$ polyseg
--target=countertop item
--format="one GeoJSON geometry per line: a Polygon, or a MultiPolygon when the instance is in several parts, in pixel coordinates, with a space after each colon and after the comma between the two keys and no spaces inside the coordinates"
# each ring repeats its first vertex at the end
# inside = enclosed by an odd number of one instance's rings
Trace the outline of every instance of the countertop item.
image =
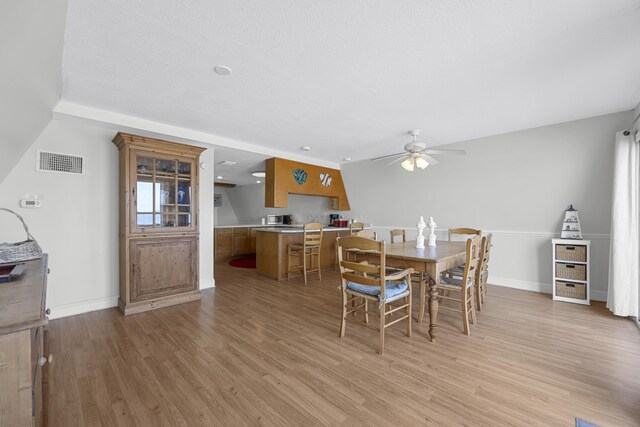
{"type": "MultiPolygon", "coordinates": [[[[263,232],[286,233],[303,233],[303,229],[301,225],[300,228],[275,228],[273,227],[261,228],[255,231],[263,232]]],[[[325,226],[323,228],[323,232],[333,232],[344,231],[348,231],[351,229],[348,227],[335,227],[325,226]]],[[[371,227],[364,227],[364,229],[371,229],[371,227]]]]}
{"type": "Polygon", "coordinates": [[[252,228],[266,228],[264,227],[273,228],[279,228],[286,227],[290,228],[293,227],[297,227],[302,228],[304,224],[281,225],[276,225],[270,224],[272,225],[262,224],[238,224],[236,225],[214,225],[214,228],[241,228],[245,227],[252,228]]]}

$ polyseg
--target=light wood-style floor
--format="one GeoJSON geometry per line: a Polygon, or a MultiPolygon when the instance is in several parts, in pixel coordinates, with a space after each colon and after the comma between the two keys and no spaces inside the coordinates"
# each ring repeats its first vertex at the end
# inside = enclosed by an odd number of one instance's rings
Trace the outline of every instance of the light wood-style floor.
{"type": "Polygon", "coordinates": [[[600,302],[588,307],[552,301],[547,295],[493,286],[489,287],[489,300],[469,338],[461,333],[461,320],[453,313],[442,313],[437,343],[427,342],[427,325],[414,323],[414,337],[405,338],[402,325],[389,328],[384,356],[377,355],[377,332],[349,323],[345,339],[338,339],[340,308],[337,273],[326,269],[321,283],[314,274],[306,287],[300,278],[279,282],[256,277],[255,270],[236,269],[220,263],[216,265],[216,288],[204,291],[202,300],[124,318],[114,308],[50,322],[50,349],[55,358],[51,366],[49,419],[52,426],[179,425],[235,426],[244,425],[464,425],[475,426],[518,425],[573,426],[576,416],[604,426],[640,425],[640,332],[630,320],[613,317],[600,302]]]}

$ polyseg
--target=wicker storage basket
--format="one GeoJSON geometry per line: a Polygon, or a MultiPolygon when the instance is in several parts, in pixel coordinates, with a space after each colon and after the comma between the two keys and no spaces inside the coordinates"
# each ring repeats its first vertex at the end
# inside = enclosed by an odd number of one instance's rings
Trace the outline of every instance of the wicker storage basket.
{"type": "Polygon", "coordinates": [[[586,246],[582,245],[562,245],[558,244],[556,247],[556,260],[573,261],[586,262],[586,246]]]}
{"type": "Polygon", "coordinates": [[[586,284],[580,283],[572,283],[560,281],[556,281],[556,296],[584,300],[586,300],[586,284]]]}
{"type": "Polygon", "coordinates": [[[586,281],[586,265],[580,264],[574,264],[556,263],[556,277],[564,279],[579,280],[586,281]]]}
{"type": "Polygon", "coordinates": [[[28,228],[22,217],[10,209],[0,208],[0,210],[8,212],[13,214],[21,221],[27,236],[27,240],[16,243],[0,243],[0,263],[4,263],[17,262],[41,258],[43,252],[37,242],[29,232],[28,228]]]}

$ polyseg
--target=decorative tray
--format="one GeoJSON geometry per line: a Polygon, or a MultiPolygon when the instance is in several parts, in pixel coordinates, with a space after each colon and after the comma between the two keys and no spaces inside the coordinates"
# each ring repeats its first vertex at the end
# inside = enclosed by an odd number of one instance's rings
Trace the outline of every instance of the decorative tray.
{"type": "Polygon", "coordinates": [[[0,283],[7,282],[15,279],[20,277],[23,273],[26,267],[25,263],[12,263],[10,264],[0,264],[0,283]]]}

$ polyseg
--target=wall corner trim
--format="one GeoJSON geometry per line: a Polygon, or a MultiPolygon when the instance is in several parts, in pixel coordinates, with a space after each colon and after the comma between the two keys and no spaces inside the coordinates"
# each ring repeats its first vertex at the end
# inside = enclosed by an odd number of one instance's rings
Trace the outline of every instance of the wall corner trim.
{"type": "Polygon", "coordinates": [[[210,280],[200,282],[200,288],[198,289],[202,290],[206,289],[215,288],[215,278],[210,280]]]}

